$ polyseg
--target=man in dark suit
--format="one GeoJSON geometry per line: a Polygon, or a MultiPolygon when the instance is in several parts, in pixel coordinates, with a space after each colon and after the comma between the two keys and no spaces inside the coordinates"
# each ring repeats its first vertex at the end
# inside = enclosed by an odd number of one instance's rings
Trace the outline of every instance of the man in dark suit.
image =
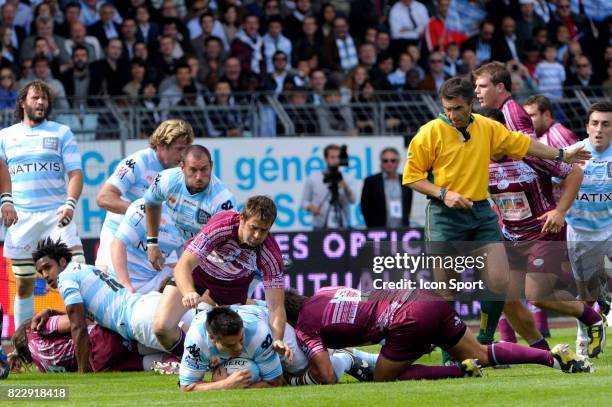
{"type": "Polygon", "coordinates": [[[101,81],[94,77],[91,73],[89,63],[89,52],[87,48],[81,45],[75,45],[72,51],[72,67],[63,73],[60,78],[65,90],[67,96],[71,98],[75,108],[81,103],[87,101],[89,105],[94,105],[100,101],[97,100],[88,100],[88,96],[96,96],[100,94],[101,90],[101,81]]]}
{"type": "Polygon", "coordinates": [[[111,39],[118,38],[120,37],[120,25],[114,22],[115,14],[115,9],[113,5],[109,3],[105,3],[100,10],[100,20],[92,25],[88,28],[89,34],[96,37],[102,47],[105,47],[111,39]]]}
{"type": "Polygon", "coordinates": [[[380,154],[381,166],[381,172],[367,177],[364,181],[361,197],[361,210],[368,228],[379,227],[408,227],[412,201],[412,191],[408,188],[402,186],[402,175],[397,172],[400,159],[400,153],[393,147],[387,147],[380,154]]]}
{"type": "Polygon", "coordinates": [[[507,16],[502,19],[501,32],[499,35],[494,38],[491,53],[491,59],[497,61],[504,63],[512,59],[517,60],[521,60],[521,51],[517,42],[516,29],[516,22],[512,17],[507,16]]]}

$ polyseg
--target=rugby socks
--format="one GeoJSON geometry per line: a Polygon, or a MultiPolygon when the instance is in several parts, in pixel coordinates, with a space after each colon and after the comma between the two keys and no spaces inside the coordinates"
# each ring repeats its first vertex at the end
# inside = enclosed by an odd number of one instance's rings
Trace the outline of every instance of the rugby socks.
{"type": "Polygon", "coordinates": [[[168,352],[175,356],[179,357],[177,358],[182,358],[182,357],[184,350],[185,332],[181,329],[179,329],[180,334],[179,339],[175,342],[174,346],[173,344],[169,350],[168,348],[168,352]]]}
{"type": "Polygon", "coordinates": [[[541,337],[540,339],[534,342],[529,344],[530,347],[547,351],[550,351],[550,348],[548,343],[544,337],[541,337]]]}
{"type": "Polygon", "coordinates": [[[72,260],[70,261],[82,264],[86,264],[86,260],[83,251],[76,251],[72,253],[72,260]]]}
{"type": "Polygon", "coordinates": [[[14,305],[14,315],[15,329],[17,329],[26,321],[34,316],[34,297],[32,294],[30,297],[24,298],[18,297],[16,294],[14,305]]]}
{"type": "Polygon", "coordinates": [[[312,376],[309,369],[302,375],[297,377],[291,377],[287,383],[291,386],[312,385],[320,384],[312,377],[312,376]]]}
{"type": "Polygon", "coordinates": [[[480,329],[477,338],[478,342],[482,344],[491,344],[494,340],[494,335],[505,304],[505,294],[496,294],[487,289],[484,290],[483,297],[489,299],[481,301],[480,329]]]}
{"type": "MultiPolygon", "coordinates": [[[[3,331],[3,318],[4,318],[2,305],[0,302],[0,337],[3,331]]],[[[7,359],[0,342],[0,363],[8,363],[7,359]]]]}
{"type": "Polygon", "coordinates": [[[578,318],[579,321],[588,326],[593,326],[603,322],[602,318],[593,308],[586,304],[583,304],[583,312],[582,316],[578,318]]]}
{"type": "Polygon", "coordinates": [[[356,356],[367,362],[373,369],[375,365],[376,365],[379,354],[377,353],[372,353],[363,351],[356,348],[352,348],[352,353],[356,356]]]}
{"type": "Polygon", "coordinates": [[[550,351],[547,351],[530,347],[523,346],[518,344],[501,342],[493,344],[487,346],[487,352],[490,364],[494,365],[529,364],[538,364],[553,367],[555,360],[550,351]]]}
{"type": "Polygon", "coordinates": [[[550,329],[548,323],[548,315],[546,311],[537,307],[530,305],[529,308],[533,315],[538,331],[545,337],[550,337],[550,329]]]}
{"type": "Polygon", "coordinates": [[[411,365],[398,376],[398,380],[433,380],[451,378],[459,378],[464,376],[465,374],[460,366],[452,365],[454,366],[438,366],[416,365],[411,365]]]}
{"type": "Polygon", "coordinates": [[[515,343],[517,342],[517,338],[514,330],[503,314],[498,323],[498,328],[500,335],[500,340],[504,342],[510,342],[515,343]]]}
{"type": "Polygon", "coordinates": [[[332,365],[336,378],[336,382],[339,382],[342,377],[344,373],[351,369],[353,363],[353,359],[348,353],[342,352],[335,352],[329,356],[332,364],[332,365]]]}

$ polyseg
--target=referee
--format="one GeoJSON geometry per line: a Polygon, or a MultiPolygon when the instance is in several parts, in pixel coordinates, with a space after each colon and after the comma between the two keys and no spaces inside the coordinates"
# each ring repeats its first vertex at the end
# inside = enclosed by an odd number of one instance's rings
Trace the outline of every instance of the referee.
{"type": "MultiPolygon", "coordinates": [[[[445,112],[421,127],[409,145],[406,165],[403,174],[403,184],[431,198],[426,210],[426,237],[428,241],[441,242],[459,242],[466,241],[499,242],[503,241],[497,215],[488,202],[489,159],[507,156],[518,160],[527,155],[573,163],[591,156],[582,149],[556,149],[540,143],[522,133],[509,131],[501,124],[472,112],[474,93],[472,83],[457,77],[445,81],[438,92],[445,112]]],[[[503,246],[495,245],[489,248],[488,263],[484,278],[487,287],[484,297],[493,301],[481,301],[481,324],[478,339],[480,343],[492,343],[495,330],[504,305],[505,294],[509,280],[508,276],[509,266],[503,246]]]]}

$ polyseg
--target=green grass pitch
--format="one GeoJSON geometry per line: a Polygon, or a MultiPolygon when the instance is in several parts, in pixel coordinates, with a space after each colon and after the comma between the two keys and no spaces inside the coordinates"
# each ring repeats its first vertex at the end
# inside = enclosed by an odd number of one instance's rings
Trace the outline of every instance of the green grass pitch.
{"type": "MultiPolygon", "coordinates": [[[[357,383],[346,375],[342,380],[342,384],[331,386],[288,387],[271,389],[231,390],[200,393],[183,393],[176,388],[177,376],[160,376],[153,373],[114,373],[90,375],[25,373],[11,375],[8,380],[0,383],[0,388],[13,385],[30,386],[67,386],[69,390],[69,399],[60,401],[22,401],[16,402],[0,401],[1,406],[49,405],[56,406],[155,406],[199,405],[209,407],[237,406],[241,407],[264,406],[365,406],[372,407],[395,406],[507,406],[511,405],[524,406],[609,406],[612,399],[612,347],[608,347],[607,351],[592,361],[597,371],[592,374],[565,374],[560,371],[534,365],[514,366],[509,369],[484,369],[485,377],[479,378],[383,383],[357,383]]],[[[551,346],[558,343],[569,343],[573,348],[575,339],[575,329],[557,329],[552,331],[551,346]]],[[[436,350],[430,355],[426,355],[419,363],[440,364],[440,352],[436,350]]]]}

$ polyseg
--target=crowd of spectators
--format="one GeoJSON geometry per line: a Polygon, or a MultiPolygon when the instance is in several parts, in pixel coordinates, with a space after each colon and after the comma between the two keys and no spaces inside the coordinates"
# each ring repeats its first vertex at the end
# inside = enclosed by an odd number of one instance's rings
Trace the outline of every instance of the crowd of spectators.
{"type": "MultiPolygon", "coordinates": [[[[246,126],[239,108],[252,102],[258,91],[268,92],[287,106],[288,116],[316,115],[316,120],[296,124],[295,132],[323,132],[330,135],[372,134],[374,112],[368,110],[368,102],[383,100],[410,100],[411,91],[435,92],[449,76],[468,75],[479,65],[494,59],[505,63],[512,74],[514,91],[543,94],[554,100],[563,97],[563,86],[600,87],[612,97],[612,16],[598,22],[587,18],[583,8],[573,13],[570,0],[481,0],[468,3],[487,12],[476,33],[471,36],[445,27],[452,0],[334,0],[328,1],[306,0],[283,1],[275,0],[29,0],[0,0],[0,109],[13,109],[17,89],[29,80],[40,79],[48,83],[57,98],[55,107],[62,108],[96,104],[92,96],[123,96],[147,108],[148,116],[142,118],[146,128],[187,106],[214,106],[205,118],[189,117],[208,136],[241,136],[246,126]],[[305,106],[318,108],[315,113],[305,113],[305,106]]],[[[383,120],[386,129],[400,132],[404,130],[401,118],[391,115],[383,120]]]]}

